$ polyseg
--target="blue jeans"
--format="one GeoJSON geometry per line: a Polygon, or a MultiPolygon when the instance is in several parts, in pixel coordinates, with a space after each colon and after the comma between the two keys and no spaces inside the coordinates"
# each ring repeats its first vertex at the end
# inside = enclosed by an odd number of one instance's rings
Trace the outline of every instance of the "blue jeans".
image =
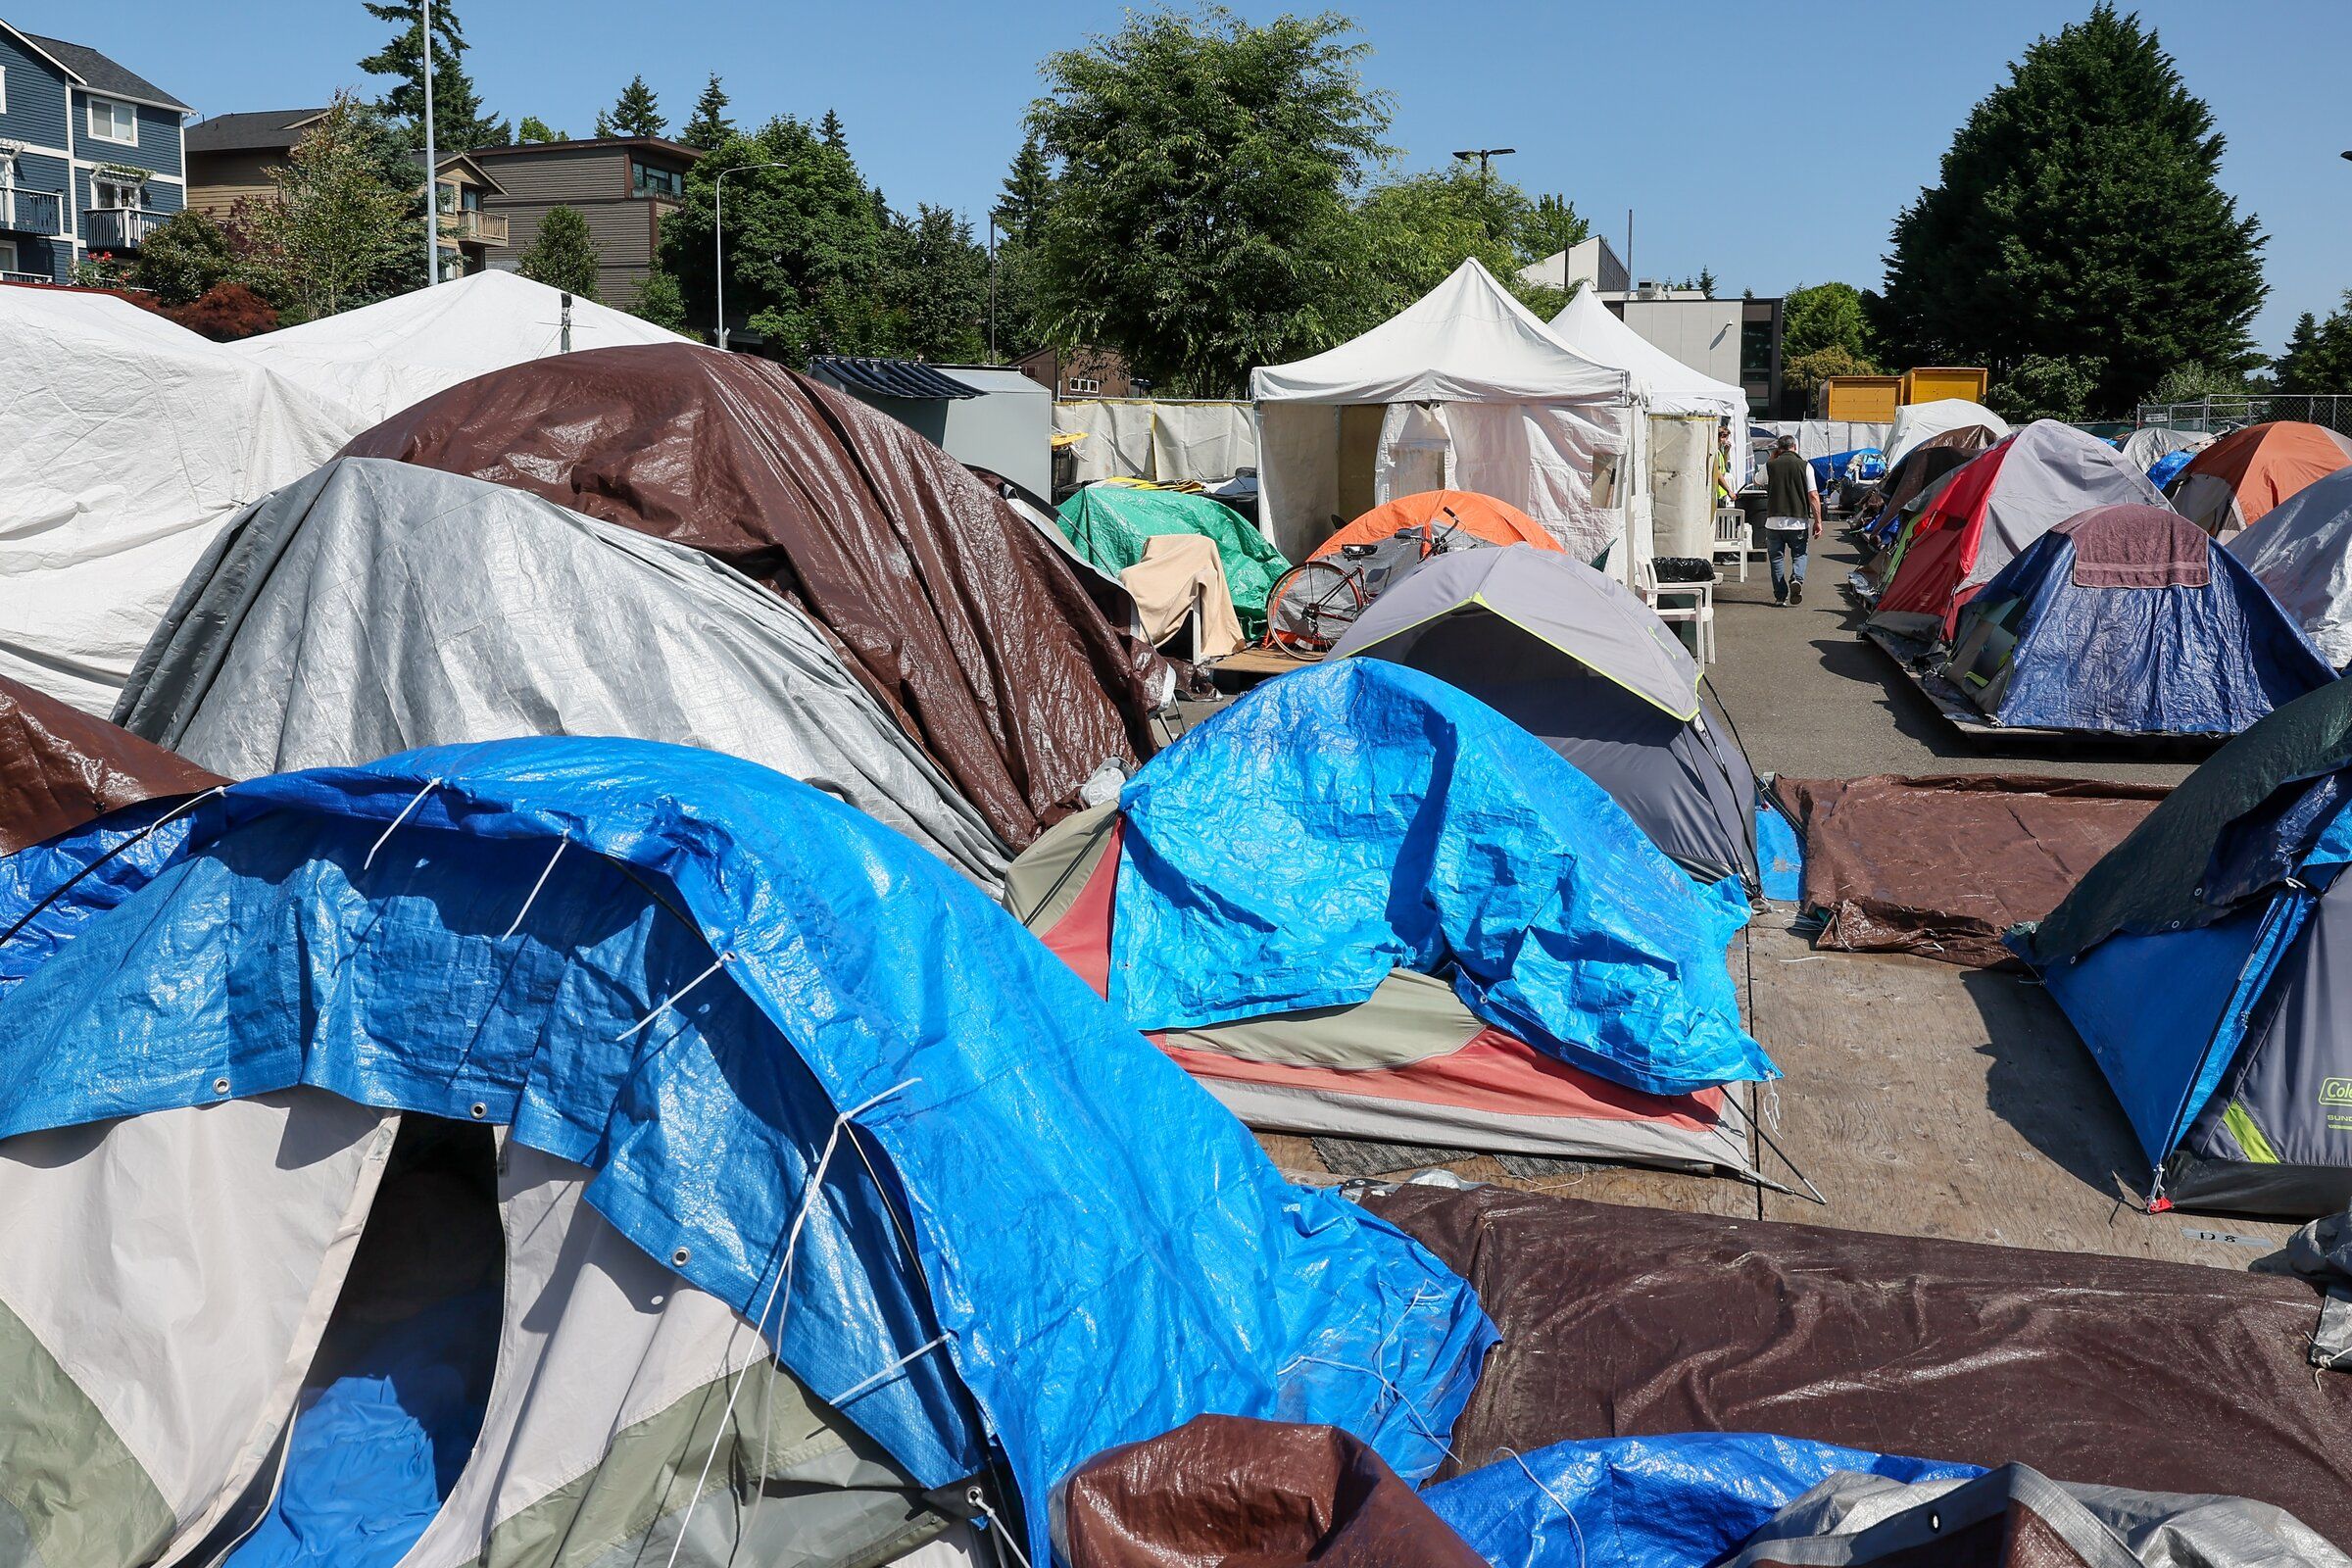
{"type": "Polygon", "coordinates": [[[1766,529],[1767,555],[1775,600],[1787,600],[1791,584],[1800,584],[1804,581],[1808,557],[1809,527],[1803,530],[1766,529]]]}

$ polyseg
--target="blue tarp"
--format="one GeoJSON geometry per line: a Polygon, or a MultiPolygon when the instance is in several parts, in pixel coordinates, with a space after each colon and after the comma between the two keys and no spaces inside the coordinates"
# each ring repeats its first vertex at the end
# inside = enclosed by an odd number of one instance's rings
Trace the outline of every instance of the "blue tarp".
{"type": "Polygon", "coordinates": [[[192,811],[180,855],[6,995],[0,1020],[17,1051],[0,1097],[0,1136],[312,1084],[368,1103],[509,1125],[521,1142],[595,1170],[585,1198],[645,1251],[774,1330],[787,1364],[833,1400],[906,1355],[909,1364],[843,1407],[928,1486],[957,1480],[1002,1451],[1029,1503],[1033,1560],[1044,1559],[1047,1489],[1094,1453],[1213,1411],[1339,1425],[1366,1439],[1408,1479],[1430,1474],[1494,1335],[1468,1287],[1408,1238],[1334,1195],[1288,1186],[1243,1128],[993,903],[920,849],[819,792],[736,758],[641,742],[558,738],[442,749],[238,784],[192,811]],[[791,1311],[778,1298],[782,1248],[840,1109],[872,1159],[834,1158],[797,1246],[791,1311]]]}
{"type": "Polygon", "coordinates": [[[1110,996],[1141,1028],[1162,1030],[1362,1001],[1396,967],[1446,976],[1472,1012],[1539,1049],[1625,1086],[1667,1096],[1779,1073],[1741,1024],[1724,950],[1748,917],[1739,878],[1696,889],[1609,795],[1535,737],[1448,683],[1385,660],[1347,660],[1272,680],[1195,728],[1131,778],[1120,799],[1126,825],[1110,952],[1110,996]]]}
{"type": "Polygon", "coordinates": [[[1781,1509],[1833,1474],[1847,1472],[1881,1476],[1904,1483],[1970,1480],[1984,1473],[1981,1467],[1886,1455],[1795,1439],[1742,1434],[1697,1434],[1562,1443],[1518,1458],[1504,1456],[1422,1494],[1432,1509],[1496,1568],[1701,1568],[1732,1553],[1781,1509]]]}
{"type": "Polygon", "coordinates": [[[2008,601],[2024,601],[2007,622],[2019,638],[2010,658],[2011,675],[1996,711],[2001,725],[2107,733],[2235,734],[2278,707],[2331,682],[2337,674],[2246,568],[2226,551],[2209,545],[2210,580],[2204,587],[2084,587],[2073,581],[2077,541],[2056,530],[2042,536],[2004,567],[1981,592],[1970,613],[1989,612],[2008,601]]]}
{"type": "Polygon", "coordinates": [[[1758,855],[1762,872],[1762,896],[1769,900],[1785,902],[1801,901],[1803,872],[1802,846],[1796,830],[1780,810],[1769,804],[1759,803],[1755,808],[1758,855]]]}
{"type": "Polygon", "coordinates": [[[2162,455],[2146,469],[2148,479],[2161,491],[2197,456],[2197,449],[2183,448],[2162,455]]]}

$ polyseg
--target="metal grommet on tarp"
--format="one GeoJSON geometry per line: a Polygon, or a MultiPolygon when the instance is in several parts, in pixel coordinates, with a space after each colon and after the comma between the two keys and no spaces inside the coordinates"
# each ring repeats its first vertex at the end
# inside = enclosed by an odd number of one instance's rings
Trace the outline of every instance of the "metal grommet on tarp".
{"type": "Polygon", "coordinates": [[[212,1088],[216,1095],[225,1095],[229,1093],[231,1086],[230,1081],[226,1076],[215,1078],[212,1088]]]}
{"type": "Polygon", "coordinates": [[[486,1116],[488,1107],[485,1102],[475,1102],[469,1107],[469,1114],[473,1120],[481,1120],[486,1116]]]}
{"type": "Polygon", "coordinates": [[[683,1267],[689,1262],[691,1254],[690,1249],[683,1247],[678,1247],[671,1254],[671,1261],[674,1267],[683,1267]]]}

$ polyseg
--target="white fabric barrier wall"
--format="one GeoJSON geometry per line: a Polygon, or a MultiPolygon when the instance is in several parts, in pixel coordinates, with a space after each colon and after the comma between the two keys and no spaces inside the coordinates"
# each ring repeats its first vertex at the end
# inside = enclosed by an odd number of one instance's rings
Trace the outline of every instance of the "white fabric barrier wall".
{"type": "Polygon", "coordinates": [[[1245,467],[1258,467],[1258,430],[1253,409],[1241,402],[1122,399],[1082,399],[1054,403],[1054,434],[1084,433],[1075,450],[1076,477],[1082,483],[1122,476],[1173,483],[1225,479],[1245,467]]]}

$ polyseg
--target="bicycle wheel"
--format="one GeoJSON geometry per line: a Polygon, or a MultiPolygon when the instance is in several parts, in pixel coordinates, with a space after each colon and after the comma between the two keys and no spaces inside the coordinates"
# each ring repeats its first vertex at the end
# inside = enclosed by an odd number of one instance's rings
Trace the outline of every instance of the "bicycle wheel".
{"type": "Polygon", "coordinates": [[[1365,604],[1358,572],[1319,558],[1293,568],[1278,579],[1268,594],[1265,645],[1299,658],[1327,651],[1352,625],[1365,604]]]}

